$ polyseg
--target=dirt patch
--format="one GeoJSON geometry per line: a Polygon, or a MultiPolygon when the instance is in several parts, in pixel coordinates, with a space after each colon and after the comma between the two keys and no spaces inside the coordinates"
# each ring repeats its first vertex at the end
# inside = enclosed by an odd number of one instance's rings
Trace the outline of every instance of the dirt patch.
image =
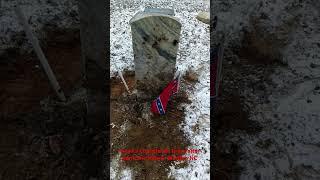
{"type": "Polygon", "coordinates": [[[289,38],[288,36],[289,32],[293,30],[297,26],[298,18],[295,16],[285,21],[283,24],[276,28],[276,33],[270,33],[265,30],[264,23],[264,19],[266,19],[268,15],[263,12],[260,17],[251,17],[250,22],[252,26],[252,29],[248,31],[248,30],[244,31],[244,35],[241,46],[237,51],[239,58],[245,61],[248,61],[249,64],[261,64],[270,65],[274,63],[278,63],[280,65],[286,65],[286,62],[283,61],[283,57],[281,50],[288,44],[289,38]]]}
{"type": "MultiPolygon", "coordinates": [[[[46,75],[42,68],[39,60],[33,52],[30,54],[19,54],[18,49],[11,49],[0,58],[1,60],[0,64],[0,100],[1,98],[0,107],[1,115],[5,117],[13,113],[26,112],[30,112],[34,110],[39,110],[40,106],[39,102],[49,95],[55,95],[55,94],[50,85],[46,75]]],[[[79,30],[45,30],[47,35],[41,44],[44,52],[52,69],[64,92],[68,97],[72,92],[73,90],[81,84],[81,55],[79,30]]]]}
{"type": "Polygon", "coordinates": [[[191,70],[187,71],[185,76],[185,80],[190,83],[194,83],[198,81],[199,75],[195,72],[191,70]]]}
{"type": "Polygon", "coordinates": [[[267,46],[271,46],[271,42],[265,41],[260,37],[259,41],[256,40],[257,35],[253,34],[245,36],[242,48],[237,47],[225,49],[225,58],[223,64],[223,76],[220,88],[219,94],[213,114],[215,122],[214,123],[215,141],[214,139],[213,155],[215,165],[214,172],[214,179],[224,179],[229,180],[234,179],[238,179],[243,169],[238,163],[241,157],[240,144],[230,139],[233,133],[239,132],[243,134],[254,135],[260,132],[262,128],[259,122],[251,120],[250,118],[251,109],[255,107],[256,104],[263,103],[269,103],[268,96],[270,95],[265,90],[266,86],[271,85],[270,76],[275,66],[282,65],[276,57],[277,56],[269,56],[269,52],[266,52],[271,48],[263,49],[267,46]],[[236,61],[233,56],[227,56],[230,54],[236,54],[240,61],[236,61]],[[255,43],[263,40],[265,44],[255,43]],[[255,99],[256,95],[260,98],[255,99]]]}
{"type": "MultiPolygon", "coordinates": [[[[215,121],[214,126],[216,134],[214,141],[213,154],[213,159],[215,160],[214,177],[216,179],[226,180],[237,179],[241,171],[241,167],[237,164],[240,154],[239,149],[237,144],[230,141],[225,137],[231,132],[236,130],[240,130],[247,131],[249,124],[248,114],[244,111],[238,94],[232,94],[229,96],[222,96],[217,103],[218,104],[215,109],[214,116],[215,121]]],[[[224,89],[221,90],[224,91],[224,89]]]]}
{"type": "MultiPolygon", "coordinates": [[[[161,117],[155,116],[148,120],[142,119],[143,103],[148,101],[140,100],[133,96],[123,96],[127,92],[119,79],[113,78],[111,81],[112,84],[111,89],[112,98],[111,107],[111,122],[113,123],[113,127],[111,130],[111,139],[112,147],[111,152],[111,157],[115,159],[119,149],[186,149],[190,144],[179,127],[184,119],[184,111],[178,107],[182,103],[188,103],[186,94],[182,92],[171,100],[168,105],[166,115],[161,117]]],[[[125,169],[125,167],[130,167],[134,174],[135,179],[168,179],[168,167],[174,163],[174,161],[153,161],[149,160],[141,161],[124,161],[120,160],[120,169],[125,169]]],[[[124,76],[131,90],[135,88],[134,77],[134,73],[126,73],[124,76]]],[[[184,167],[187,162],[183,161],[179,166],[184,167]]]]}
{"type": "Polygon", "coordinates": [[[68,99],[68,103],[61,103],[57,101],[45,74],[42,70],[38,60],[35,54],[19,54],[19,49],[11,49],[1,57],[0,72],[0,87],[1,99],[0,110],[1,114],[0,121],[0,179],[22,179],[33,180],[72,179],[76,180],[99,176],[102,171],[101,163],[103,156],[106,132],[94,132],[87,126],[86,119],[86,114],[85,91],[81,86],[81,68],[80,35],[79,30],[71,29],[45,29],[46,38],[41,43],[45,54],[58,80],[68,99]]]}

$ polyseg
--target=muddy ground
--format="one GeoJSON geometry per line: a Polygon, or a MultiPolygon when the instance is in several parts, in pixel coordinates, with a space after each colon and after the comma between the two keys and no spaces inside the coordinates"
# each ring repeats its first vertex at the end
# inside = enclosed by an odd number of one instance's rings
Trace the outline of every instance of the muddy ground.
{"type": "Polygon", "coordinates": [[[218,0],[213,2],[213,11],[221,21],[219,29],[224,31],[228,36],[225,46],[225,57],[224,62],[222,88],[216,109],[215,127],[216,141],[214,154],[216,158],[213,162],[217,168],[214,175],[222,179],[288,179],[292,180],[299,179],[320,179],[319,162],[319,130],[320,124],[319,105],[320,101],[319,90],[319,34],[319,4],[315,1],[277,0],[252,0],[228,1],[218,0]]]}
{"type": "Polygon", "coordinates": [[[242,94],[247,87],[253,87],[253,94],[259,96],[258,102],[254,103],[268,103],[268,94],[264,91],[266,84],[264,83],[271,84],[270,76],[273,72],[275,67],[283,65],[276,59],[267,58],[263,53],[257,53],[261,47],[252,47],[251,37],[249,37],[243,41],[243,47],[239,49],[235,48],[233,53],[237,53],[240,58],[244,60],[240,62],[235,62],[226,55],[223,64],[223,77],[220,86],[219,95],[212,116],[215,121],[213,126],[214,128],[214,140],[213,152],[214,164],[213,173],[214,179],[228,180],[235,179],[239,179],[239,177],[244,168],[238,163],[243,153],[239,149],[240,144],[236,143],[229,139],[228,134],[239,131],[242,133],[253,136],[260,133],[262,128],[258,121],[250,119],[251,107],[246,104],[250,97],[247,97],[242,94]],[[251,49],[253,51],[248,51],[247,49],[251,49]]]}
{"type": "MultiPolygon", "coordinates": [[[[144,105],[145,102],[153,101],[150,99],[139,100],[134,94],[129,96],[123,84],[119,78],[112,78],[111,83],[111,148],[111,157],[114,161],[121,156],[118,160],[120,165],[116,171],[119,172],[129,167],[133,173],[131,177],[135,179],[168,179],[169,171],[168,167],[179,161],[178,167],[186,167],[187,161],[152,160],[138,161],[124,161],[120,158],[127,155],[118,152],[119,149],[187,149],[190,143],[182,132],[179,127],[184,118],[184,113],[183,108],[179,108],[179,105],[183,103],[189,103],[188,97],[184,91],[179,92],[179,94],[171,99],[168,104],[167,111],[165,116],[154,116],[149,119],[143,119],[144,105]]],[[[130,90],[135,90],[135,85],[134,72],[126,72],[124,76],[128,84],[130,90]]],[[[131,154],[131,156],[135,155],[144,156],[150,156],[153,154],[131,154]]],[[[168,156],[168,154],[155,154],[158,156],[168,156]]],[[[120,174],[117,174],[115,179],[121,179],[120,174]]],[[[187,154],[178,154],[182,156],[187,154]]]]}
{"type": "MultiPolygon", "coordinates": [[[[216,178],[225,179],[319,179],[319,146],[320,133],[319,120],[320,85],[319,76],[320,72],[319,63],[319,16],[319,3],[315,0],[300,1],[296,0],[217,0],[211,2],[211,7],[218,16],[228,36],[226,44],[222,88],[216,108],[217,119],[212,121],[217,128],[212,129],[216,136],[213,164],[216,178]]],[[[87,151],[97,155],[95,159],[101,159],[98,155],[100,136],[90,132],[86,127],[84,118],[85,110],[81,82],[77,82],[78,76],[70,76],[67,72],[74,69],[79,62],[71,60],[68,66],[63,65],[59,55],[71,57],[79,56],[79,41],[74,41],[60,50],[61,44],[46,46],[57,50],[46,50],[54,60],[48,59],[60,69],[59,75],[68,74],[58,78],[67,96],[74,100],[64,105],[56,102],[53,94],[34,54],[20,54],[22,48],[31,50],[11,9],[18,1],[3,1],[3,10],[0,14],[1,49],[1,89],[0,93],[1,105],[1,145],[0,165],[1,179],[80,179],[96,174],[94,160],[87,157],[87,151]],[[23,64],[21,60],[27,60],[23,64]],[[67,132],[73,129],[73,133],[67,132]]],[[[24,3],[29,20],[38,35],[42,35],[40,27],[51,25],[49,29],[64,28],[78,25],[77,6],[76,1],[45,1],[31,0],[24,3]]],[[[189,62],[198,65],[199,60],[189,52],[190,47],[199,50],[199,54],[204,54],[203,47],[192,43],[186,43],[182,53],[189,62]]],[[[195,30],[195,26],[187,26],[185,40],[195,34],[197,39],[208,39],[201,30],[195,30]]],[[[180,1],[175,1],[169,6],[185,9],[195,11],[199,6],[181,5],[180,1]]],[[[129,37],[122,23],[117,30],[119,37],[129,37]]],[[[122,167],[136,167],[143,170],[144,164],[122,165],[122,167]]],[[[190,24],[192,17],[181,16],[186,25],[190,24]]],[[[124,62],[130,62],[130,55],[115,56],[120,59],[124,57],[124,62]]],[[[125,38],[116,39],[122,46],[129,41],[125,38]]],[[[54,34],[46,41],[60,42],[54,34]]],[[[158,172],[159,178],[166,173],[163,168],[158,172]]],[[[137,171],[144,176],[148,176],[150,172],[137,171]]],[[[116,17],[125,17],[125,11],[121,11],[121,16],[116,13],[116,17]]],[[[130,45],[123,52],[129,53],[130,45]]],[[[166,6],[170,3],[157,1],[166,6]]],[[[148,1],[147,5],[150,6],[154,2],[148,1]]],[[[47,44],[42,41],[43,47],[47,44]]],[[[63,39],[69,39],[66,35],[63,39]]],[[[187,174],[189,170],[182,173],[187,174]]]]}
{"type": "MultiPolygon", "coordinates": [[[[116,76],[117,70],[129,70],[134,71],[134,57],[132,49],[132,43],[131,30],[129,21],[137,12],[142,11],[146,8],[169,8],[174,10],[175,14],[182,26],[181,36],[179,42],[179,48],[177,57],[176,68],[183,74],[187,74],[188,71],[192,72],[194,81],[191,85],[187,82],[182,82],[182,86],[186,86],[186,93],[191,103],[177,104],[184,108],[184,115],[183,120],[177,118],[178,124],[172,124],[175,128],[171,130],[174,133],[179,131],[190,142],[189,148],[201,149],[201,153],[198,154],[198,159],[190,162],[181,168],[176,165],[166,164],[171,178],[176,179],[195,179],[200,178],[205,179],[209,179],[210,173],[210,140],[209,136],[210,132],[210,107],[209,84],[210,80],[209,65],[210,57],[209,50],[210,44],[209,39],[209,33],[210,29],[208,25],[197,20],[196,17],[199,11],[209,11],[209,1],[199,1],[187,0],[181,1],[177,0],[173,1],[163,0],[121,0],[123,1],[111,0],[110,5],[110,77],[116,76]]],[[[111,165],[111,173],[116,180],[116,175],[123,179],[137,179],[132,175],[136,173],[131,167],[125,165],[125,169],[117,171],[119,164],[115,161],[111,165]]],[[[181,143],[179,139],[172,139],[177,144],[181,143]]],[[[166,125],[156,124],[160,127],[166,125]]],[[[124,130],[130,130],[130,128],[124,130]]]]}
{"type": "Polygon", "coordinates": [[[45,39],[41,39],[41,45],[48,60],[68,100],[65,104],[58,101],[35,54],[19,54],[19,49],[9,49],[0,57],[1,61],[0,68],[0,93],[1,101],[0,107],[1,117],[0,124],[1,130],[0,151],[0,179],[27,179],[31,180],[72,179],[76,180],[99,176],[102,171],[101,162],[104,145],[105,132],[94,132],[87,127],[86,118],[85,91],[82,87],[81,66],[80,35],[78,29],[58,29],[50,27],[41,30],[46,33],[45,39]]]}

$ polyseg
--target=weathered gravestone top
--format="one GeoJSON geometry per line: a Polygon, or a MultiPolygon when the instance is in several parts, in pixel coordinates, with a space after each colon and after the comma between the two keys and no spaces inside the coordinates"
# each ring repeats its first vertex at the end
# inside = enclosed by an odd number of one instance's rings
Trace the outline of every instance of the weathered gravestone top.
{"type": "Polygon", "coordinates": [[[160,8],[145,8],[144,13],[158,13],[164,15],[174,16],[175,14],[173,9],[168,9],[164,8],[158,9],[160,8]]]}
{"type": "Polygon", "coordinates": [[[135,71],[136,82],[138,93],[148,98],[153,98],[159,95],[164,87],[173,79],[176,63],[177,52],[179,43],[181,28],[181,24],[177,18],[172,15],[174,15],[174,11],[170,9],[145,9],[145,11],[137,13],[130,21],[132,33],[134,57],[135,71]]]}

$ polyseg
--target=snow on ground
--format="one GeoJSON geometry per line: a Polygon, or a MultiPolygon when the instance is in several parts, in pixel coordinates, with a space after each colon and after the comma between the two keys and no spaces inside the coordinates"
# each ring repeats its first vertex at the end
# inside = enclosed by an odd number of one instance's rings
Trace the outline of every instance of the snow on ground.
{"type": "Polygon", "coordinates": [[[33,49],[24,36],[23,28],[18,21],[14,12],[14,7],[19,4],[28,21],[31,26],[36,33],[38,38],[41,39],[44,35],[41,29],[44,26],[49,26],[60,28],[79,28],[78,7],[76,1],[72,0],[55,0],[57,1],[49,0],[16,0],[4,1],[2,0],[0,10],[0,54],[7,50],[5,49],[19,47],[21,52],[25,51],[29,52],[33,49]]]}
{"type": "MultiPolygon", "coordinates": [[[[279,54],[280,59],[286,66],[277,67],[271,76],[272,86],[267,86],[265,90],[269,95],[269,103],[251,104],[250,119],[259,122],[263,129],[258,135],[250,135],[239,132],[231,133],[229,139],[239,144],[243,155],[239,163],[244,169],[239,179],[320,179],[320,89],[320,60],[320,17],[320,6],[318,1],[314,0],[305,1],[287,0],[233,0],[229,1],[217,0],[212,3],[214,11],[222,21],[228,34],[227,51],[236,45],[240,45],[245,30],[251,32],[255,31],[273,41],[274,49],[269,54],[279,54]],[[262,148],[256,145],[260,142],[271,142],[269,148],[262,148]]],[[[242,90],[243,96],[248,98],[249,94],[242,90]]],[[[260,98],[256,95],[251,94],[256,98],[260,98]]],[[[247,89],[251,87],[243,87],[247,89]]]]}
{"type": "MultiPolygon", "coordinates": [[[[186,106],[187,114],[185,123],[180,126],[190,138],[194,144],[194,148],[205,149],[197,161],[191,162],[188,168],[181,170],[172,168],[172,175],[180,179],[186,178],[194,176],[196,171],[198,176],[209,179],[209,171],[209,26],[200,22],[195,19],[196,14],[200,11],[209,10],[209,1],[194,1],[190,0],[178,1],[174,1],[164,0],[160,1],[150,0],[122,0],[124,1],[113,0],[110,7],[111,11],[110,27],[111,47],[111,72],[110,76],[114,76],[117,68],[122,69],[134,70],[130,27],[128,23],[131,17],[137,12],[147,7],[156,7],[171,8],[175,10],[177,16],[183,25],[181,40],[177,64],[183,74],[186,70],[191,69],[199,74],[199,81],[194,88],[189,90],[188,93],[193,103],[186,106]],[[197,121],[201,122],[199,133],[195,133],[190,130],[197,121]]],[[[51,26],[57,28],[79,28],[79,22],[77,2],[75,1],[59,0],[55,1],[49,0],[40,0],[20,1],[14,0],[12,1],[1,1],[0,22],[0,54],[11,47],[15,48],[19,47],[21,51],[25,51],[29,52],[33,49],[24,36],[23,28],[18,22],[15,16],[13,9],[18,2],[40,40],[44,35],[41,29],[45,26],[51,26]]],[[[130,175],[130,170],[127,170],[120,175],[124,178],[130,175]]]]}
{"type": "MultiPolygon", "coordinates": [[[[171,171],[170,175],[176,179],[189,179],[196,178],[209,179],[210,159],[210,138],[210,121],[209,74],[210,76],[209,68],[210,54],[209,50],[210,46],[209,25],[202,23],[195,18],[199,11],[209,11],[209,1],[200,1],[186,0],[180,1],[158,0],[131,0],[123,1],[113,0],[111,3],[110,27],[111,63],[111,77],[115,75],[117,69],[121,70],[125,69],[130,70],[134,70],[132,43],[129,21],[138,11],[142,11],[146,8],[171,8],[175,10],[175,16],[179,18],[182,25],[182,33],[180,39],[180,46],[178,51],[177,64],[178,69],[184,74],[188,70],[192,70],[199,75],[199,81],[194,88],[188,89],[187,93],[192,103],[185,106],[186,112],[186,118],[181,127],[191,141],[193,145],[190,149],[202,149],[197,161],[190,161],[188,167],[181,169],[175,169],[175,167],[170,167],[171,171]],[[199,131],[193,133],[192,128],[198,123],[199,125],[199,131]]],[[[111,172],[115,170],[113,166],[111,172]]]]}
{"type": "MultiPolygon", "coordinates": [[[[237,55],[232,53],[232,49],[237,46],[241,47],[244,31],[252,31],[254,27],[252,20],[257,19],[260,33],[271,37],[276,40],[274,44],[285,44],[276,48],[283,62],[287,63],[287,67],[278,67],[271,77],[274,87],[266,87],[270,103],[252,104],[250,118],[261,123],[263,131],[254,137],[237,131],[230,135],[230,139],[241,144],[241,150],[244,154],[239,163],[244,169],[241,175],[241,179],[320,179],[320,158],[319,153],[320,121],[320,84],[319,80],[320,72],[319,64],[320,52],[320,20],[319,16],[320,6],[317,0],[308,0],[304,1],[292,0],[214,0],[212,6],[213,12],[217,14],[220,20],[219,27],[225,27],[227,35],[226,50],[228,56],[237,59],[237,55]],[[270,148],[262,149],[256,146],[257,142],[270,140],[272,142],[270,148]]],[[[185,122],[181,127],[190,138],[196,147],[202,147],[208,151],[200,157],[200,161],[194,161],[185,169],[177,170],[172,167],[172,174],[179,179],[188,179],[198,173],[198,177],[208,178],[207,172],[209,168],[209,97],[206,93],[209,86],[208,80],[209,68],[209,31],[208,26],[197,21],[195,16],[199,10],[209,10],[208,2],[188,0],[181,1],[129,0],[111,0],[111,77],[116,70],[115,63],[122,69],[133,69],[133,60],[130,27],[128,23],[130,19],[137,11],[142,10],[146,7],[158,7],[173,8],[183,24],[182,34],[178,60],[179,69],[185,72],[189,67],[200,74],[199,82],[188,92],[193,104],[186,106],[187,114],[185,122]],[[202,124],[199,133],[195,133],[190,130],[196,119],[202,124]]],[[[29,21],[37,32],[38,37],[42,36],[40,29],[44,25],[50,25],[65,28],[78,26],[77,5],[76,1],[60,0],[25,0],[19,1],[23,10],[27,16],[31,16],[29,21]]],[[[18,0],[1,1],[0,20],[0,54],[9,47],[21,47],[26,50],[31,50],[31,46],[26,40],[12,10],[18,0]]],[[[243,96],[247,97],[260,98],[253,94],[249,94],[244,87],[243,96]]],[[[130,178],[130,170],[125,170],[121,176],[130,178]]]]}

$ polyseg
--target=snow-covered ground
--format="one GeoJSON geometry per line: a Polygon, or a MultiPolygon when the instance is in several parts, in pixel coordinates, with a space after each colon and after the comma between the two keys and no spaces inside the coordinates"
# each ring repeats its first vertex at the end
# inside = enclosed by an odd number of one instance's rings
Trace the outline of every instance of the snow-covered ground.
{"type": "Polygon", "coordinates": [[[23,28],[18,21],[14,12],[14,6],[19,5],[27,18],[29,23],[33,29],[36,33],[38,38],[41,39],[45,36],[41,30],[45,26],[50,26],[58,28],[79,28],[79,24],[78,7],[76,1],[72,0],[55,0],[57,1],[49,0],[19,0],[6,1],[2,0],[0,10],[0,56],[7,48],[20,48],[21,53],[25,51],[29,52],[33,49],[24,36],[23,28]]]}
{"type": "Polygon", "coordinates": [[[276,67],[271,77],[272,86],[266,84],[265,91],[268,95],[269,103],[258,103],[259,95],[251,93],[251,87],[240,87],[240,91],[244,97],[252,97],[245,100],[250,104],[250,119],[261,123],[262,131],[257,135],[250,135],[240,132],[233,132],[228,139],[238,144],[243,154],[238,164],[244,168],[239,179],[320,179],[320,86],[320,32],[320,6],[319,1],[313,0],[304,1],[290,0],[233,0],[229,1],[215,0],[212,5],[214,12],[221,20],[228,34],[227,51],[231,53],[233,48],[241,45],[244,32],[259,33],[261,42],[270,41],[273,48],[270,52],[265,48],[266,53],[279,59],[285,66],[276,67]],[[270,142],[268,148],[262,148],[256,145],[262,142],[270,142]]]}
{"type": "MultiPolygon", "coordinates": [[[[164,0],[113,0],[111,3],[110,25],[111,65],[111,77],[115,75],[117,69],[121,70],[125,69],[130,70],[134,70],[132,43],[131,32],[129,21],[137,12],[142,11],[146,8],[170,8],[175,10],[175,16],[179,18],[182,25],[182,33],[180,39],[180,43],[177,60],[177,67],[183,74],[189,70],[196,72],[199,75],[198,80],[194,87],[187,90],[188,95],[192,103],[185,106],[186,112],[186,117],[184,122],[180,127],[191,141],[192,145],[189,149],[202,149],[197,161],[190,161],[188,167],[181,169],[176,169],[174,166],[170,167],[171,172],[170,177],[177,179],[197,179],[201,176],[201,179],[209,179],[210,167],[210,101],[209,86],[210,76],[209,68],[210,54],[209,50],[210,46],[210,38],[209,25],[202,23],[195,18],[199,11],[209,11],[209,1],[179,0],[174,1],[164,0]],[[199,131],[195,132],[191,130],[197,123],[199,127],[199,131]]],[[[111,170],[111,176],[116,170],[116,164],[113,159],[111,170]]],[[[130,175],[130,170],[126,169],[126,173],[120,173],[130,175]]],[[[130,177],[121,176],[125,179],[130,179],[130,177]]]]}
{"type": "MultiPolygon", "coordinates": [[[[130,19],[135,13],[148,7],[152,8],[161,7],[174,9],[177,17],[179,18],[182,24],[182,33],[177,62],[178,69],[184,74],[187,70],[192,70],[199,75],[199,82],[192,88],[188,90],[189,97],[193,103],[186,105],[186,118],[184,123],[181,127],[190,139],[193,144],[192,148],[202,149],[197,161],[191,161],[188,167],[183,169],[176,169],[171,166],[171,176],[180,179],[189,179],[196,176],[209,179],[209,122],[209,25],[199,22],[195,17],[199,11],[209,11],[209,1],[199,1],[187,0],[181,1],[157,0],[114,0],[110,2],[111,16],[110,22],[111,52],[111,72],[110,76],[114,76],[117,68],[122,69],[134,70],[130,27],[128,23],[130,19]],[[191,129],[197,122],[199,131],[193,132],[191,129]]],[[[4,52],[9,48],[17,48],[22,51],[32,52],[32,48],[24,35],[23,28],[18,22],[14,13],[13,9],[15,5],[19,4],[39,39],[45,36],[41,30],[43,27],[68,28],[79,28],[79,22],[77,1],[57,0],[58,1],[46,0],[40,0],[20,1],[15,0],[11,1],[1,1],[0,22],[0,54],[4,52]]],[[[132,173],[130,169],[126,169],[121,175],[122,179],[130,179],[132,173]]]]}
{"type": "MultiPolygon", "coordinates": [[[[249,135],[239,131],[232,132],[227,138],[241,145],[240,150],[243,154],[238,164],[245,168],[241,175],[241,179],[320,179],[320,68],[320,25],[320,5],[318,0],[227,0],[216,0],[211,2],[213,11],[221,21],[217,24],[220,28],[224,26],[227,34],[226,55],[235,62],[242,62],[234,51],[235,47],[241,48],[245,32],[257,32],[262,39],[272,39],[274,47],[269,54],[273,54],[287,66],[277,67],[271,76],[272,86],[266,85],[269,103],[261,103],[259,95],[251,93],[251,87],[239,87],[242,96],[246,98],[246,103],[251,110],[250,119],[259,122],[263,130],[257,135],[249,135]],[[256,144],[267,141],[271,142],[268,148],[262,149],[256,144]]],[[[171,168],[171,174],[178,179],[189,179],[194,178],[195,174],[204,179],[209,179],[209,93],[209,69],[209,27],[195,19],[197,12],[210,9],[208,2],[191,0],[178,1],[150,0],[112,0],[111,5],[111,35],[111,76],[115,75],[116,68],[133,70],[133,59],[130,28],[128,22],[135,13],[147,7],[157,7],[174,8],[183,25],[177,65],[182,72],[191,69],[198,73],[200,82],[187,92],[193,103],[186,107],[187,115],[184,123],[180,126],[190,138],[195,148],[203,148],[207,151],[196,161],[192,161],[186,169],[177,169],[171,168]],[[190,130],[196,121],[201,122],[200,130],[197,134],[190,130]]],[[[64,28],[77,27],[79,22],[77,14],[77,3],[73,0],[23,0],[21,6],[27,16],[31,16],[29,21],[37,32],[37,36],[41,38],[41,27],[48,24],[64,28]]],[[[22,28],[18,23],[12,10],[18,1],[1,1],[0,20],[0,54],[10,47],[21,47],[25,50],[31,50],[31,46],[23,35],[22,28]]],[[[130,179],[131,170],[127,169],[120,175],[124,178],[130,179]]]]}

